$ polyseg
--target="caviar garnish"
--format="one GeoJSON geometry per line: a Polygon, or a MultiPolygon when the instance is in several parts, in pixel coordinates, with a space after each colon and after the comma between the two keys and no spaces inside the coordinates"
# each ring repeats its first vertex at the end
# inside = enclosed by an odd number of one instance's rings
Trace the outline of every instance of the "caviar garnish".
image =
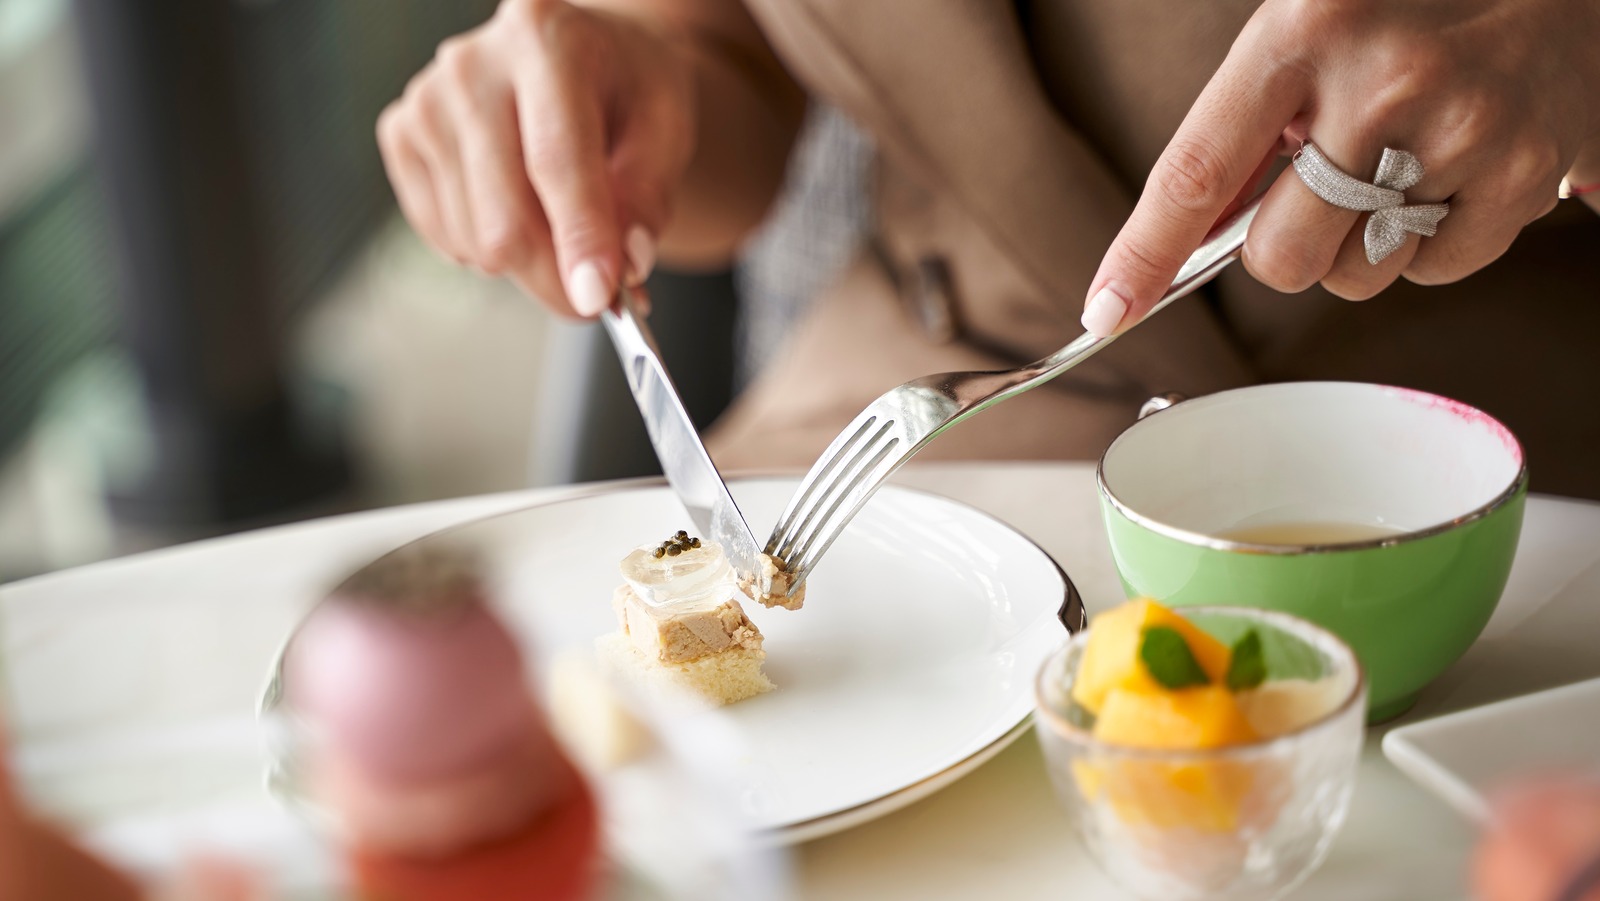
{"type": "Polygon", "coordinates": [[[658,560],[664,556],[677,556],[688,551],[702,547],[701,538],[689,536],[686,531],[681,530],[661,543],[653,553],[658,560]]]}

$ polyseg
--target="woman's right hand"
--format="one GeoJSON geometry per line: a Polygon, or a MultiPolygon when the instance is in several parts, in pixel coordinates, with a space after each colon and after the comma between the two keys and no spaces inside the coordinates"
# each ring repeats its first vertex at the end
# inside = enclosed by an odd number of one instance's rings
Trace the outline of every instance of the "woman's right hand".
{"type": "Polygon", "coordinates": [[[620,281],[641,283],[654,262],[656,243],[670,216],[673,195],[695,150],[694,65],[679,42],[646,16],[583,7],[559,0],[505,0],[490,22],[442,43],[435,58],[379,117],[376,136],[403,214],[430,245],[451,260],[508,278],[561,314],[595,316],[608,306],[620,281]]]}

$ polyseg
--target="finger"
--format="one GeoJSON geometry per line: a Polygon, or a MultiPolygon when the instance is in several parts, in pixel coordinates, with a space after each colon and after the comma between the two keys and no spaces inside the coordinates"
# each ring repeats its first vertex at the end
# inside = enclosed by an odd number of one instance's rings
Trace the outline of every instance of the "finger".
{"type": "Polygon", "coordinates": [[[1105,257],[1091,285],[1083,322],[1088,331],[1100,335],[1111,334],[1124,324],[1135,322],[1159,300],[1180,268],[1228,204],[1239,193],[1263,156],[1270,152],[1309,94],[1309,85],[1298,69],[1282,68],[1261,77],[1259,55],[1247,42],[1239,43],[1197,101],[1153,169],[1135,209],[1105,257]]]}
{"type": "Polygon", "coordinates": [[[397,107],[391,107],[380,117],[378,129],[379,143],[384,166],[402,213],[419,235],[440,254],[452,259],[459,259],[439,216],[431,177],[425,161],[411,141],[403,112],[397,107]]]}
{"type": "Polygon", "coordinates": [[[630,227],[624,241],[625,262],[624,267],[624,282],[631,287],[637,287],[643,285],[653,269],[656,256],[656,240],[653,234],[641,224],[636,224],[630,227]]]}
{"type": "Polygon", "coordinates": [[[458,263],[476,263],[478,257],[476,240],[464,183],[456,129],[444,100],[434,89],[421,90],[415,103],[417,127],[413,131],[416,147],[426,163],[433,182],[434,196],[442,229],[454,251],[458,263]]]}
{"type": "Polygon", "coordinates": [[[1417,253],[1403,274],[1409,281],[1424,285],[1437,285],[1457,281],[1499,258],[1507,250],[1522,226],[1522,222],[1509,223],[1502,211],[1471,193],[1451,198],[1449,213],[1440,221],[1436,235],[1422,242],[1417,253]]]}
{"type": "MultiPolygon", "coordinates": [[[[588,318],[574,309],[562,281],[548,227],[540,215],[531,225],[524,240],[528,250],[505,267],[502,274],[528,296],[539,301],[558,315],[573,319],[588,318]]],[[[646,316],[650,310],[649,294],[642,287],[635,289],[636,308],[646,316]]]]}
{"type": "Polygon", "coordinates": [[[570,318],[582,318],[571,308],[552,258],[549,262],[532,260],[509,267],[503,274],[523,293],[539,301],[558,315],[570,318]]]}
{"type": "Polygon", "coordinates": [[[1348,232],[1328,273],[1322,280],[1323,286],[1332,293],[1346,300],[1361,301],[1375,296],[1395,281],[1412,261],[1420,246],[1419,235],[1409,234],[1405,243],[1375,265],[1368,261],[1365,246],[1365,221],[1363,217],[1348,232]]]}
{"type": "MultiPolygon", "coordinates": [[[[610,304],[622,267],[621,237],[608,173],[606,137],[597,87],[575,70],[577,64],[558,59],[545,66],[527,66],[521,75],[516,93],[525,167],[550,226],[563,282],[574,309],[582,315],[594,316],[610,304]]],[[[576,53],[582,49],[580,40],[575,48],[570,40],[566,45],[576,53]]]]}
{"type": "Polygon", "coordinates": [[[625,113],[621,130],[615,139],[609,162],[609,166],[621,223],[626,227],[624,243],[626,282],[635,286],[643,283],[652,269],[656,255],[656,238],[664,229],[670,216],[669,187],[688,164],[693,148],[691,133],[683,125],[681,111],[667,92],[641,97],[625,113]]]}
{"type": "Polygon", "coordinates": [[[463,116],[460,145],[464,191],[475,232],[478,265],[489,273],[500,274],[534,254],[553,254],[547,222],[523,166],[511,98],[506,95],[503,105],[498,103],[463,116]]]}
{"type": "Polygon", "coordinates": [[[1428,185],[1431,199],[1414,202],[1435,202],[1448,189],[1449,213],[1439,222],[1436,235],[1423,241],[1410,266],[1404,272],[1405,278],[1419,284],[1432,285],[1456,281],[1484,267],[1504,254],[1524,226],[1546,212],[1560,179],[1555,153],[1511,152],[1471,165],[1451,165],[1450,173],[1455,180],[1438,186],[1428,185]]]}
{"type": "Polygon", "coordinates": [[[623,246],[623,280],[630,286],[642,285],[652,270],[656,259],[657,239],[668,217],[662,179],[653,163],[642,160],[649,150],[640,153],[636,149],[643,141],[624,142],[613,156],[611,165],[612,179],[617,194],[618,220],[626,225],[623,246]]]}
{"type": "Polygon", "coordinates": [[[492,69],[493,57],[486,57],[482,39],[470,33],[446,40],[440,46],[435,65],[435,83],[443,99],[438,103],[450,120],[448,132],[455,136],[461,184],[461,196],[471,228],[472,262],[486,272],[498,274],[530,252],[532,220],[543,216],[522,166],[514,103],[509,85],[492,69]]]}
{"type": "Polygon", "coordinates": [[[542,239],[544,247],[515,262],[506,268],[503,274],[525,294],[539,301],[552,311],[565,318],[578,319],[591,318],[591,314],[580,312],[575,308],[561,275],[550,239],[547,235],[542,239]]]}
{"type": "Polygon", "coordinates": [[[1260,191],[1260,186],[1278,159],[1288,155],[1283,151],[1284,143],[1280,138],[1279,145],[1263,157],[1252,174],[1235,196],[1222,210],[1213,226],[1214,227],[1230,217],[1240,209],[1260,191]]]}
{"type": "Polygon", "coordinates": [[[584,318],[573,308],[561,279],[552,243],[547,229],[541,224],[538,233],[529,238],[531,250],[509,264],[502,273],[524,293],[540,302],[559,315],[569,318],[584,318]]]}
{"type": "MultiPolygon", "coordinates": [[[[541,302],[560,315],[571,318],[583,318],[573,310],[555,266],[553,253],[545,252],[527,261],[507,268],[504,275],[525,294],[541,302]]],[[[653,301],[647,287],[643,283],[632,287],[635,312],[642,316],[648,316],[653,308],[653,301]]]]}
{"type": "MultiPolygon", "coordinates": [[[[1281,292],[1298,293],[1321,281],[1332,269],[1347,235],[1357,226],[1360,213],[1333,205],[1309,189],[1293,166],[1282,171],[1268,192],[1247,237],[1243,257],[1246,267],[1256,279],[1281,292]]],[[[1348,92],[1326,98],[1316,116],[1302,133],[1336,168],[1360,180],[1369,181],[1377,167],[1383,148],[1381,133],[1364,123],[1367,118],[1363,104],[1351,102],[1348,92]]]]}
{"type": "Polygon", "coordinates": [[[1246,238],[1242,258],[1248,271],[1259,281],[1279,291],[1296,294],[1315,284],[1332,269],[1342,243],[1355,225],[1359,214],[1333,205],[1311,191],[1292,167],[1281,173],[1269,189],[1246,238]]]}

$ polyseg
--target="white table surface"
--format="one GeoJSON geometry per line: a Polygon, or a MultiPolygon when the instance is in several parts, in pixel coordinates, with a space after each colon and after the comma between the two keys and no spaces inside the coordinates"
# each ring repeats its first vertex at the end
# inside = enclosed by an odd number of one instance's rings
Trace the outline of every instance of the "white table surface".
{"type": "MultiPolygon", "coordinates": [[[[210,808],[247,812],[271,807],[260,782],[260,748],[252,733],[254,704],[277,646],[307,607],[343,572],[402,541],[467,520],[597,488],[593,485],[508,493],[401,507],[278,527],[101,563],[0,587],[0,643],[14,761],[37,804],[85,830],[157,813],[170,819],[210,808]]],[[[1029,734],[958,784],[878,821],[796,848],[799,895],[827,899],[1122,898],[1078,849],[1047,783],[1036,743],[1029,734]]],[[[1600,674],[1600,657],[1589,650],[1600,633],[1600,504],[1534,496],[1528,506],[1522,543],[1505,597],[1484,636],[1464,660],[1433,685],[1403,722],[1600,674]]],[[[1420,790],[1381,756],[1376,729],[1368,740],[1349,820],[1325,865],[1293,896],[1304,900],[1463,898],[1473,830],[1437,799],[1420,790]]],[[[1090,464],[934,464],[905,470],[897,481],[964,500],[1013,524],[1056,557],[1080,588],[1092,612],[1121,600],[1099,516],[1090,464]]]]}

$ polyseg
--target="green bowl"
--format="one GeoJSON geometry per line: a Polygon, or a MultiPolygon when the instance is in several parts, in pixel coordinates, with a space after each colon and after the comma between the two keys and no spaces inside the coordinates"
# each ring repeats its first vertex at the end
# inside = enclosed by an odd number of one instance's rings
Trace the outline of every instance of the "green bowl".
{"type": "Polygon", "coordinates": [[[1366,670],[1370,686],[1368,718],[1377,722],[1409,709],[1421,689],[1463,654],[1485,627],[1503,591],[1518,542],[1528,487],[1521,446],[1501,423],[1473,407],[1428,393],[1381,385],[1316,381],[1245,388],[1185,401],[1144,417],[1115,440],[1101,459],[1098,475],[1102,509],[1116,565],[1128,596],[1147,596],[1175,606],[1232,605],[1282,610],[1316,622],[1348,641],[1366,670]]]}

